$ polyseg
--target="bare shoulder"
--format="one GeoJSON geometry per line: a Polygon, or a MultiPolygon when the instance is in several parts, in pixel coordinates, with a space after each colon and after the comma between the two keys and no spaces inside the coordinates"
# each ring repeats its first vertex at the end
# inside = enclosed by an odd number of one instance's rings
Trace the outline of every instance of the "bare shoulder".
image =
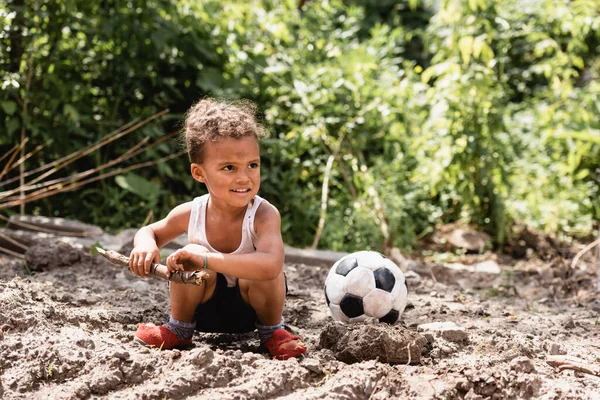
{"type": "Polygon", "coordinates": [[[169,212],[169,213],[165,218],[150,225],[154,230],[159,230],[176,231],[181,233],[187,231],[187,227],[189,222],[192,206],[192,202],[191,201],[179,205],[169,212]]]}
{"type": "Polygon", "coordinates": [[[183,203],[177,206],[169,213],[169,217],[171,216],[175,217],[179,217],[183,215],[187,215],[189,219],[189,217],[191,213],[193,203],[194,202],[190,201],[189,202],[183,203]]]}
{"type": "Polygon", "coordinates": [[[263,201],[258,208],[256,212],[255,221],[255,228],[258,230],[261,226],[265,226],[275,224],[279,227],[281,219],[279,211],[275,206],[265,201],[263,201]]]}

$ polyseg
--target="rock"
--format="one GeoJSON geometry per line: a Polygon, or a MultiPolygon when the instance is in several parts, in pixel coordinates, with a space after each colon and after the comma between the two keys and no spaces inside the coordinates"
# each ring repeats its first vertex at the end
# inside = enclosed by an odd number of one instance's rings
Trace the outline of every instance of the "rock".
{"type": "Polygon", "coordinates": [[[471,251],[482,252],[486,245],[490,240],[489,235],[471,228],[466,227],[464,228],[457,228],[452,225],[448,225],[440,228],[441,236],[454,247],[461,248],[471,251]]]}
{"type": "Polygon", "coordinates": [[[561,320],[561,324],[564,328],[569,329],[575,328],[576,326],[572,316],[571,317],[570,315],[565,317],[561,320]]]}
{"type": "Polygon", "coordinates": [[[417,328],[418,331],[423,332],[427,332],[431,333],[435,336],[440,337],[448,341],[453,342],[464,342],[468,341],[468,334],[465,329],[459,326],[452,322],[436,322],[419,325],[417,328]]]}
{"type": "Polygon", "coordinates": [[[457,271],[463,271],[471,273],[493,274],[497,275],[501,273],[501,269],[496,262],[491,260],[487,260],[482,262],[471,265],[467,265],[459,263],[444,263],[443,266],[449,269],[457,271]]]}
{"type": "Polygon", "coordinates": [[[522,356],[520,357],[514,358],[510,363],[511,368],[518,373],[529,373],[534,370],[533,362],[528,357],[522,356]]]}
{"type": "Polygon", "coordinates": [[[423,346],[428,342],[423,336],[399,326],[391,326],[383,324],[351,324],[347,325],[340,322],[331,322],[322,329],[319,341],[319,348],[332,350],[336,358],[342,362],[351,363],[377,359],[383,363],[420,363],[423,346]]]}
{"type": "Polygon", "coordinates": [[[389,250],[389,254],[386,255],[401,269],[403,273],[405,273],[409,270],[408,267],[408,262],[406,258],[405,258],[397,247],[394,247],[389,250]]]}
{"type": "Polygon", "coordinates": [[[210,348],[206,346],[195,348],[189,351],[186,358],[189,358],[193,364],[202,367],[204,367],[212,363],[214,356],[214,352],[210,348]]]}
{"type": "Polygon", "coordinates": [[[285,263],[291,263],[302,264],[314,266],[325,266],[330,267],[342,257],[349,253],[341,252],[327,251],[312,249],[301,249],[285,246],[285,263]]]}
{"type": "Polygon", "coordinates": [[[314,372],[318,374],[323,374],[323,370],[321,364],[318,359],[310,358],[306,358],[299,364],[303,367],[312,372],[314,372]]]}
{"type": "Polygon", "coordinates": [[[564,355],[568,353],[562,348],[562,346],[558,343],[554,342],[550,342],[547,346],[549,354],[552,355],[564,355]]]}
{"type": "Polygon", "coordinates": [[[410,282],[418,282],[421,280],[421,276],[415,272],[411,270],[410,270],[404,273],[404,275],[406,280],[410,282]]]}
{"type": "Polygon", "coordinates": [[[12,215],[6,225],[7,229],[32,231],[39,232],[45,232],[65,236],[76,236],[80,237],[97,236],[102,235],[103,231],[99,227],[74,220],[70,220],[61,218],[37,216],[25,215],[12,215]]]}

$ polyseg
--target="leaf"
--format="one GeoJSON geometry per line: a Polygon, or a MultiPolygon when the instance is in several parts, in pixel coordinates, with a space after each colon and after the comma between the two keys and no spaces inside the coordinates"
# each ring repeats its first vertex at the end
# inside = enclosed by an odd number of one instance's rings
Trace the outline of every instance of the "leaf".
{"type": "Polygon", "coordinates": [[[3,101],[1,104],[2,108],[6,114],[11,115],[11,116],[16,112],[17,108],[17,104],[13,101],[7,100],[8,101],[3,101]]]}
{"type": "Polygon", "coordinates": [[[196,86],[208,92],[212,92],[217,91],[223,87],[224,80],[223,79],[222,72],[215,68],[209,67],[202,70],[198,73],[198,77],[196,81],[196,86]]]}
{"type": "Polygon", "coordinates": [[[460,39],[458,43],[463,63],[464,64],[468,64],[472,53],[473,51],[473,46],[474,38],[471,36],[465,36],[460,39]]]}
{"type": "Polygon", "coordinates": [[[21,124],[18,118],[10,118],[5,124],[7,129],[7,133],[10,137],[14,132],[20,128],[21,124]]]}
{"type": "Polygon", "coordinates": [[[554,137],[564,139],[568,138],[575,139],[595,143],[600,143],[600,130],[591,129],[587,131],[572,131],[560,132],[554,137]]]}
{"type": "Polygon", "coordinates": [[[79,114],[76,108],[70,104],[65,104],[63,110],[63,115],[67,116],[67,118],[73,121],[79,121],[79,114]]]}
{"type": "Polygon", "coordinates": [[[130,173],[126,175],[119,175],[115,177],[115,181],[120,187],[149,201],[154,201],[158,197],[160,190],[160,186],[134,173],[130,173]]]}
{"type": "Polygon", "coordinates": [[[573,178],[575,181],[584,179],[586,177],[589,175],[590,171],[589,169],[583,169],[578,172],[577,172],[573,178]]]}

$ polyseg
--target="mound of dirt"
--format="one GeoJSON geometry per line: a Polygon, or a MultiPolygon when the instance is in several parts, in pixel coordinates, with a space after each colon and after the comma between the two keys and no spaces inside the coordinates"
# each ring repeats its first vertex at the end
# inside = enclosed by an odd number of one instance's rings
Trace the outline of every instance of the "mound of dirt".
{"type": "Polygon", "coordinates": [[[319,341],[319,347],[332,350],[335,357],[342,362],[351,363],[368,360],[376,360],[386,363],[421,363],[421,356],[424,346],[429,341],[423,336],[400,326],[390,326],[386,324],[363,324],[349,325],[338,322],[331,322],[322,329],[319,341]]]}

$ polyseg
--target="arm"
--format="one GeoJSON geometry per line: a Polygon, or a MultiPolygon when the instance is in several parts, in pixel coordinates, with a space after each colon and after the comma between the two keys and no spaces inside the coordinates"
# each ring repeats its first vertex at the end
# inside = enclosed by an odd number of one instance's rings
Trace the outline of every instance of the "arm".
{"type": "Polygon", "coordinates": [[[129,266],[131,271],[137,275],[142,276],[148,275],[152,263],[160,263],[160,257],[159,248],[163,246],[183,233],[187,232],[192,203],[188,202],[180,205],[175,208],[163,219],[140,229],[136,234],[134,240],[134,248],[131,253],[129,266]]]}
{"type": "MultiPolygon", "coordinates": [[[[257,236],[256,251],[252,253],[236,254],[207,253],[207,267],[211,270],[243,279],[254,280],[271,280],[277,278],[283,269],[284,255],[284,247],[280,229],[281,219],[278,211],[272,204],[264,203],[258,209],[255,219],[255,227],[257,236]]],[[[199,269],[204,266],[204,253],[195,251],[187,246],[172,254],[167,260],[167,266],[173,270],[178,269],[183,270],[183,262],[189,261],[199,269]]]]}

